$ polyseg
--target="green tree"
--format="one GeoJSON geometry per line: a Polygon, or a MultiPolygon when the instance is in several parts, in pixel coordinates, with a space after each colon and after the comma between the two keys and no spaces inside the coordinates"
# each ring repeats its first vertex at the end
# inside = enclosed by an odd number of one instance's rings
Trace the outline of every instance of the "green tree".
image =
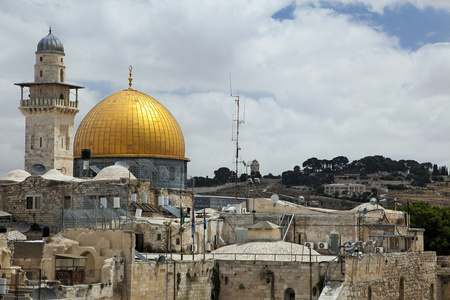
{"type": "Polygon", "coordinates": [[[427,203],[419,201],[403,207],[400,209],[404,211],[409,211],[410,215],[411,227],[416,228],[425,228],[424,239],[424,247],[426,251],[435,251],[439,255],[450,255],[450,207],[432,207],[427,203]]]}

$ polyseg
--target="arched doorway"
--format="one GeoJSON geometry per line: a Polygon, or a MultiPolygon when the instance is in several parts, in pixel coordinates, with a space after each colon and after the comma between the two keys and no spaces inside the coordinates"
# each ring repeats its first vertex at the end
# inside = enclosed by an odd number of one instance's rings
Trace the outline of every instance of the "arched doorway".
{"type": "Polygon", "coordinates": [[[287,288],[285,291],[284,296],[284,300],[295,300],[295,291],[291,288],[287,288]]]}
{"type": "Polygon", "coordinates": [[[86,262],[85,277],[86,283],[91,283],[95,282],[100,278],[96,278],[95,265],[95,259],[92,253],[86,251],[80,255],[87,257],[86,262]]]}

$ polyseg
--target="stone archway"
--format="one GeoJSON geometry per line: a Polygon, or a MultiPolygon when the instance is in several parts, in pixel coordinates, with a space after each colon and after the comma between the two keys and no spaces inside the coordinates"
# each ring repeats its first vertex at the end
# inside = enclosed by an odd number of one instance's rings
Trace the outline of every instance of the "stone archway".
{"type": "Polygon", "coordinates": [[[86,264],[85,277],[86,283],[92,283],[99,279],[100,278],[96,278],[99,277],[100,272],[97,272],[96,271],[95,266],[96,264],[94,256],[91,252],[87,251],[86,251],[81,254],[81,256],[86,256],[86,264]],[[96,276],[97,274],[98,273],[98,276],[96,276]]]}
{"type": "Polygon", "coordinates": [[[291,288],[287,288],[285,291],[284,296],[284,300],[295,300],[295,291],[291,288]]]}

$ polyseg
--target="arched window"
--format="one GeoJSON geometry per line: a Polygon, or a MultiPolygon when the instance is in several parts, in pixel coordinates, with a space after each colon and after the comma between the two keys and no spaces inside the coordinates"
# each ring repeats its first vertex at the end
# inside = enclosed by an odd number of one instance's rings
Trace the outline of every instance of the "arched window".
{"type": "Polygon", "coordinates": [[[285,300],[295,300],[295,292],[292,288],[288,288],[285,290],[284,299],[285,300]]]}
{"type": "Polygon", "coordinates": [[[368,290],[367,299],[370,300],[372,300],[372,290],[370,286],[369,285],[368,290]]]}
{"type": "Polygon", "coordinates": [[[61,92],[60,96],[60,100],[61,98],[63,101],[64,97],[64,96],[61,92]]]}
{"type": "Polygon", "coordinates": [[[399,287],[399,300],[403,300],[405,299],[404,290],[405,292],[405,287],[404,278],[402,277],[400,278],[399,287]]]}

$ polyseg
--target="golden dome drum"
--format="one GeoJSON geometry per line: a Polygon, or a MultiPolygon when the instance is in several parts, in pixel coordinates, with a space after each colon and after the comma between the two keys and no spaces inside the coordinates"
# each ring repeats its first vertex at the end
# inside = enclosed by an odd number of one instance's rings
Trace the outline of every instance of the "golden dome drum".
{"type": "Polygon", "coordinates": [[[74,142],[74,158],[81,158],[81,149],[90,149],[93,158],[99,157],[162,158],[189,161],[185,156],[185,146],[183,134],[176,120],[172,115],[163,105],[153,98],[130,87],[129,89],[119,92],[108,97],[96,105],[86,116],[78,127],[74,142]]]}

